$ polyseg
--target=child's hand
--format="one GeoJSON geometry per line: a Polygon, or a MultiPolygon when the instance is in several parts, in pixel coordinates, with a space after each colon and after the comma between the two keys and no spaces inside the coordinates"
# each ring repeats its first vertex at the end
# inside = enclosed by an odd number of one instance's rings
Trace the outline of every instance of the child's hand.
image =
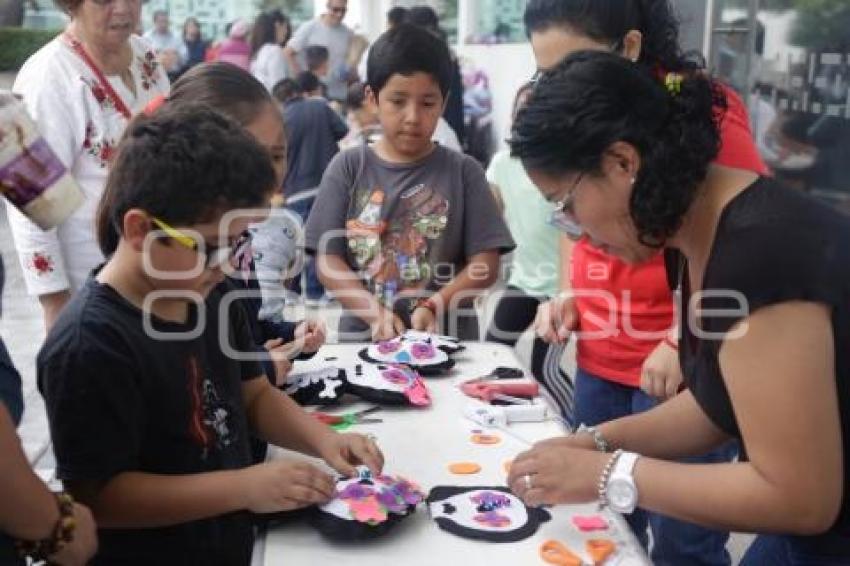
{"type": "Polygon", "coordinates": [[[536,317],[533,323],[534,332],[544,341],[551,344],[565,344],[569,339],[572,332],[578,325],[579,318],[575,303],[574,297],[557,296],[538,306],[536,317]]]}
{"type": "Polygon", "coordinates": [[[65,566],[74,566],[87,564],[96,552],[98,547],[96,524],[89,509],[81,504],[73,503],[73,515],[76,525],[72,541],[66,545],[58,552],[50,556],[49,563],[65,566]]]}
{"type": "Polygon", "coordinates": [[[371,329],[373,341],[389,340],[403,333],[406,329],[404,323],[399,316],[384,307],[380,307],[380,310],[377,319],[371,323],[371,329]]]}
{"type": "Polygon", "coordinates": [[[301,351],[305,353],[313,353],[319,350],[326,340],[326,326],[323,321],[317,320],[305,320],[298,324],[295,330],[295,342],[301,346],[301,351]]]}
{"type": "Polygon", "coordinates": [[[282,338],[265,341],[264,347],[268,351],[275,369],[275,384],[278,386],[284,385],[285,380],[292,368],[292,364],[289,358],[292,348],[284,343],[282,338]]]}
{"type": "Polygon", "coordinates": [[[271,513],[296,509],[315,504],[324,504],[335,495],[335,481],[331,476],[309,462],[297,460],[275,460],[252,466],[241,471],[239,488],[243,493],[245,509],[255,513],[271,513]]]}
{"type": "Polygon", "coordinates": [[[318,454],[332,467],[340,473],[347,477],[354,477],[358,474],[354,466],[362,464],[367,466],[373,475],[379,475],[383,469],[384,461],[383,454],[374,441],[365,435],[354,433],[332,433],[325,436],[317,449],[318,454]]]}
{"type": "Polygon", "coordinates": [[[411,325],[414,330],[427,332],[432,334],[437,332],[437,323],[435,314],[431,309],[424,307],[417,307],[413,312],[411,316],[411,325]]]}

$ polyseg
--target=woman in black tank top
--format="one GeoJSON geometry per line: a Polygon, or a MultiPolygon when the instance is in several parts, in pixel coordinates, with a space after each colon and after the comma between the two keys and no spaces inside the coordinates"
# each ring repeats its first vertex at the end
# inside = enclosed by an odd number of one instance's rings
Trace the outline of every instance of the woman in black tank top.
{"type": "Polygon", "coordinates": [[[850,460],[850,220],[812,198],[749,172],[711,165],[719,144],[717,107],[725,108],[721,90],[704,74],[667,75],[663,85],[648,71],[608,52],[579,52],[542,77],[514,127],[511,146],[544,196],[556,205],[556,219],[582,231],[597,247],[636,263],[666,247],[673,284],[682,291],[679,352],[688,389],[651,411],[606,423],[597,430],[542,442],[517,458],[511,468],[510,485],[527,503],[537,505],[596,500],[626,513],[637,506],[686,521],[729,530],[776,534],[758,536],[742,564],[850,564],[850,460]],[[736,464],[681,465],[670,460],[703,453],[731,438],[740,439],[744,454],[736,464]]]}

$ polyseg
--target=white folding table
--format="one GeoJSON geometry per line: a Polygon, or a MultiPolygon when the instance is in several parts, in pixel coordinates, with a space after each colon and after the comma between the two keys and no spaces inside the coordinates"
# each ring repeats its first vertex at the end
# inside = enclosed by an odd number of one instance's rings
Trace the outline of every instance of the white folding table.
{"type": "MultiPolygon", "coordinates": [[[[468,342],[464,351],[454,355],[458,365],[445,376],[426,378],[432,401],[430,408],[385,408],[372,415],[383,419],[383,423],[353,426],[350,430],[374,435],[386,458],[385,471],[392,475],[401,475],[417,483],[426,492],[435,485],[505,486],[505,463],[537,441],[564,433],[564,427],[556,421],[510,424],[506,430],[484,428],[463,417],[463,408],[471,400],[458,389],[459,382],[489,373],[498,366],[522,367],[511,348],[501,345],[483,342],[468,342]],[[481,471],[473,475],[456,475],[449,472],[448,465],[462,460],[481,464],[481,471]],[[478,429],[502,437],[496,445],[480,445],[470,442],[472,431],[478,429]]],[[[621,516],[606,510],[600,514],[611,524],[608,531],[581,533],[570,520],[574,515],[600,515],[595,503],[579,505],[561,505],[549,509],[553,519],[543,525],[534,536],[516,543],[494,543],[464,539],[441,530],[430,518],[424,504],[393,531],[380,538],[360,543],[337,543],[323,538],[307,524],[291,523],[271,528],[258,543],[254,563],[271,566],[328,564],[374,566],[460,564],[467,566],[528,565],[544,563],[539,554],[541,544],[548,539],[558,540],[591,565],[590,557],[585,553],[585,541],[592,538],[606,538],[617,542],[618,550],[605,565],[643,565],[651,563],[621,516]]],[[[309,370],[336,363],[343,365],[353,364],[361,345],[341,344],[324,346],[312,360],[297,363],[295,371],[309,370]]],[[[291,457],[291,453],[275,449],[269,457],[291,457]]],[[[352,403],[344,412],[365,407],[365,403],[352,403]]]]}

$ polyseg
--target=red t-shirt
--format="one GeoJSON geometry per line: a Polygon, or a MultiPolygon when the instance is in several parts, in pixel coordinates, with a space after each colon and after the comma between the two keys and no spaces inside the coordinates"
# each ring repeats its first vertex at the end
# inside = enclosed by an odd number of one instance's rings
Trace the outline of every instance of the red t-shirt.
{"type": "MultiPolygon", "coordinates": [[[[671,326],[674,308],[662,254],[645,264],[631,265],[590,245],[585,238],[573,245],[571,264],[571,284],[576,294],[576,306],[580,317],[579,328],[582,334],[577,344],[577,365],[584,370],[605,379],[626,385],[637,387],[640,383],[640,372],[644,361],[662,339],[671,326]]],[[[758,153],[751,134],[747,112],[741,98],[729,88],[724,86],[728,107],[720,126],[721,146],[715,162],[722,165],[767,174],[767,169],[758,153]]]]}

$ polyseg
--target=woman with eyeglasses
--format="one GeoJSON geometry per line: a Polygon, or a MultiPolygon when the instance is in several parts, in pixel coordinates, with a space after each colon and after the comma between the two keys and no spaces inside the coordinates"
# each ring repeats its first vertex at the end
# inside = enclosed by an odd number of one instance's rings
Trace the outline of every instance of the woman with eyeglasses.
{"type": "Polygon", "coordinates": [[[13,207],[6,208],[28,292],[38,297],[44,312],[45,325],[49,328],[72,293],[80,288],[91,270],[104,259],[96,243],[93,231],[94,213],[104,186],[109,162],[130,118],[152,99],[169,91],[168,78],[145,41],[133,34],[139,22],[141,1],[137,0],[57,0],[57,5],[70,16],[70,22],[64,32],[34,54],[25,62],[14,83],[13,91],[22,96],[29,112],[36,120],[45,139],[82,188],[85,198],[84,204],[55,230],[44,232],[13,207]]]}
{"type": "MultiPolygon", "coordinates": [[[[629,264],[583,235],[568,217],[556,212],[551,220],[566,233],[561,240],[561,295],[540,306],[534,325],[537,335],[549,343],[564,347],[573,333],[577,336],[574,423],[586,425],[592,434],[593,427],[606,421],[644,411],[677,394],[683,381],[677,358],[678,341],[674,323],[674,295],[668,287],[662,254],[658,253],[639,263],[629,264]]],[[[540,73],[554,67],[568,55],[583,48],[615,53],[629,63],[646,69],[662,84],[667,73],[695,72],[700,65],[684,56],[678,42],[678,24],[668,0],[530,0],[525,13],[525,24],[540,73]]],[[[641,543],[648,545],[647,526],[653,533],[652,559],[657,563],[719,565],[731,563],[726,548],[728,533],[695,527],[662,515],[636,511],[627,518],[641,543]]],[[[716,163],[764,174],[765,170],[751,135],[745,108],[738,97],[726,89],[728,100],[721,123],[721,144],[716,163]]],[[[692,460],[708,462],[731,461],[736,450],[733,443],[692,460]]],[[[573,179],[579,189],[584,181],[573,179]]]]}
{"type": "Polygon", "coordinates": [[[515,126],[510,146],[546,199],[560,203],[561,213],[598,246],[631,263],[646,261],[665,248],[673,280],[682,290],[680,358],[688,389],[652,410],[601,424],[595,432],[545,440],[514,460],[509,477],[510,486],[530,505],[593,501],[627,514],[637,507],[712,528],[761,533],[743,559],[743,565],[850,564],[850,506],[845,491],[850,476],[850,219],[815,199],[751,172],[714,163],[721,142],[717,109],[723,107],[723,90],[700,72],[669,75],[665,86],[641,68],[611,53],[583,51],[572,55],[541,78],[515,126]],[[739,439],[743,452],[736,463],[686,464],[672,461],[717,447],[730,439],[739,439]]]}

